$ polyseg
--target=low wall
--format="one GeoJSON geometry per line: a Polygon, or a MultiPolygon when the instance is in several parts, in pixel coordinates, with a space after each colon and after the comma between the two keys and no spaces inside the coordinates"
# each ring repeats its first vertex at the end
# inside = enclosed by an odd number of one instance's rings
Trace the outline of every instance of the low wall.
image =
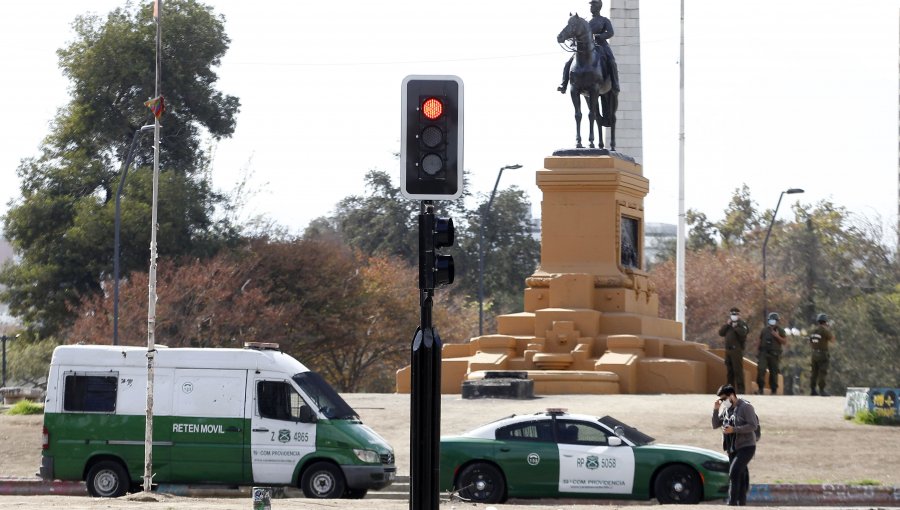
{"type": "Polygon", "coordinates": [[[900,395],[900,388],[882,387],[847,387],[844,413],[845,417],[852,418],[856,416],[859,411],[868,411],[883,419],[900,424],[900,403],[898,399],[900,395]]]}

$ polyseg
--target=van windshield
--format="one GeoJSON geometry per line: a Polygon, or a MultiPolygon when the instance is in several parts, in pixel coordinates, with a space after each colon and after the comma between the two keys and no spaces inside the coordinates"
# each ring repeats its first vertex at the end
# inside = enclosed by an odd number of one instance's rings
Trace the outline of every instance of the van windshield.
{"type": "Polygon", "coordinates": [[[329,419],[354,419],[359,418],[357,414],[321,376],[314,372],[310,371],[294,375],[293,379],[307,396],[313,401],[312,404],[329,419]]]}

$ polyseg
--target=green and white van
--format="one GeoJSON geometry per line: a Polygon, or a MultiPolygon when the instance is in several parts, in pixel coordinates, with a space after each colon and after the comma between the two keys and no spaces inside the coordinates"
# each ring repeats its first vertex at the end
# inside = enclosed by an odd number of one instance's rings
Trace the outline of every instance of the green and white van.
{"type": "MultiPolygon", "coordinates": [[[[393,450],[375,431],[363,424],[354,410],[321,377],[290,356],[278,351],[276,344],[249,344],[243,349],[159,348],[155,354],[153,414],[153,483],[297,486],[310,498],[362,498],[369,489],[383,489],[393,482],[396,471],[393,450]]],[[[40,476],[49,480],[85,480],[90,494],[96,497],[119,497],[138,485],[144,474],[147,350],[141,347],[73,345],[57,347],[53,354],[47,383],[40,476]]]]}

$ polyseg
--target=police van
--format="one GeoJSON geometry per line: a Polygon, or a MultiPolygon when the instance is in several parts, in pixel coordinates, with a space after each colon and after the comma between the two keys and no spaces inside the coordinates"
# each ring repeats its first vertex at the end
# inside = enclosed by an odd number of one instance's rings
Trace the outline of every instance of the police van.
{"type": "MultiPolygon", "coordinates": [[[[393,482],[396,471],[393,450],[384,439],[360,420],[357,414],[323,378],[292,357],[279,351],[277,344],[246,344],[245,349],[193,348],[157,348],[154,367],[152,483],[296,486],[309,498],[362,498],[369,489],[383,489],[393,482]]],[[[137,486],[144,474],[144,464],[147,369],[147,349],[138,347],[83,345],[58,346],[53,354],[47,383],[40,476],[49,480],[85,480],[90,494],[96,497],[119,497],[137,486]]]]}

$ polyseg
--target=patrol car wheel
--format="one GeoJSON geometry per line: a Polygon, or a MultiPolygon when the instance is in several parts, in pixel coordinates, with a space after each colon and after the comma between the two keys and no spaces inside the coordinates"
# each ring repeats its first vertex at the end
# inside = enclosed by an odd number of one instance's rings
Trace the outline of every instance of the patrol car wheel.
{"type": "Polygon", "coordinates": [[[682,465],[673,465],[665,468],[659,473],[654,484],[654,488],[657,500],[661,504],[696,504],[700,501],[702,489],[698,473],[690,467],[682,465]]]}
{"type": "Polygon", "coordinates": [[[339,468],[332,464],[327,462],[316,462],[308,467],[303,473],[301,481],[301,488],[304,494],[307,498],[328,499],[339,498],[344,494],[345,488],[345,483],[343,475],[339,468]]]}
{"type": "Polygon", "coordinates": [[[125,495],[130,484],[125,470],[119,463],[112,461],[103,461],[93,465],[88,474],[86,480],[87,489],[91,496],[96,497],[119,497],[125,495]]]}
{"type": "Polygon", "coordinates": [[[465,468],[460,474],[457,480],[458,495],[465,500],[486,503],[499,503],[503,501],[505,493],[505,480],[500,470],[494,466],[486,463],[475,463],[465,468]]]}

